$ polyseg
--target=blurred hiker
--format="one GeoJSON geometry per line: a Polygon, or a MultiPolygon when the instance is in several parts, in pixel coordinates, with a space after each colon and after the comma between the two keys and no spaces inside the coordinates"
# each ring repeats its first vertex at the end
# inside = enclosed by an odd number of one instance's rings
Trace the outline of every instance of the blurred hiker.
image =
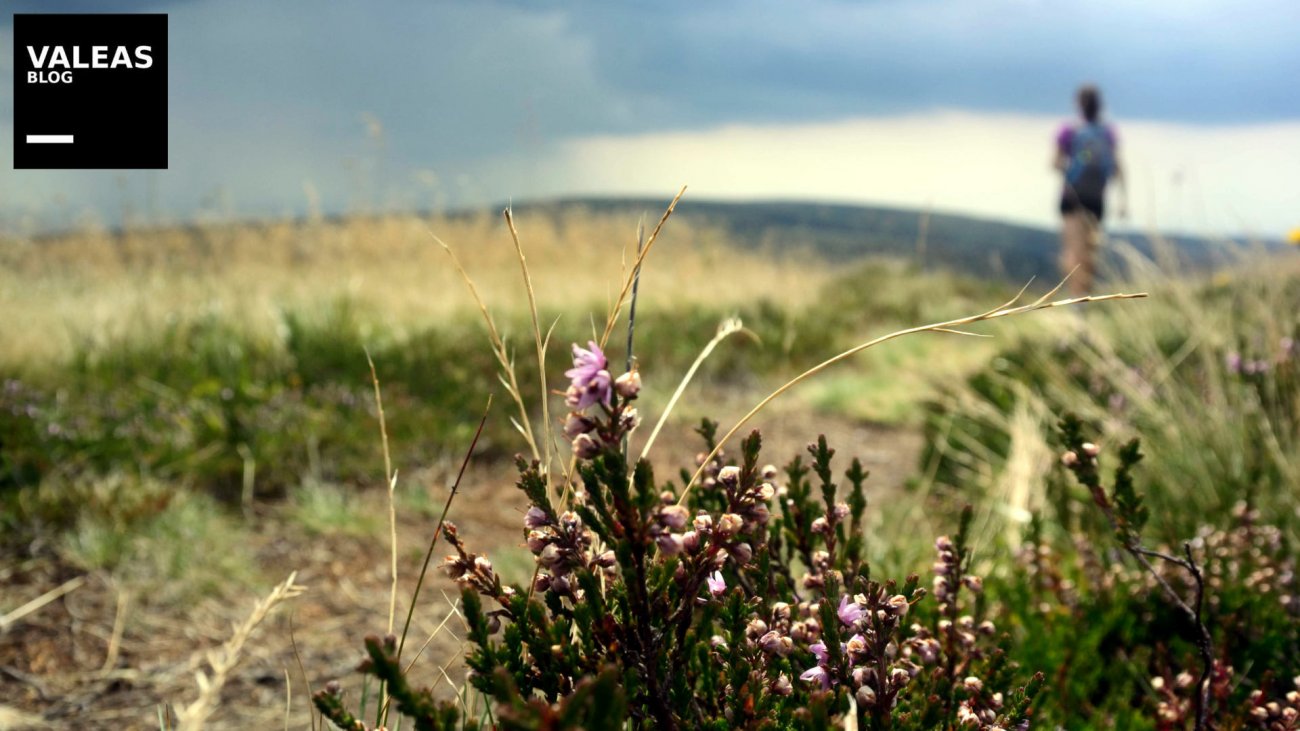
{"type": "Polygon", "coordinates": [[[1117,156],[1117,140],[1113,127],[1101,122],[1100,115],[1102,104],[1099,90],[1095,86],[1085,85],[1078,90],[1076,98],[1081,121],[1063,126],[1057,136],[1053,166],[1065,177],[1060,206],[1062,217],[1062,246],[1060,262],[1063,276],[1072,273],[1069,283],[1070,291],[1076,296],[1088,295],[1092,286],[1104,212],[1105,189],[1112,178],[1120,184],[1121,195],[1119,218],[1127,217],[1126,193],[1117,156]]]}

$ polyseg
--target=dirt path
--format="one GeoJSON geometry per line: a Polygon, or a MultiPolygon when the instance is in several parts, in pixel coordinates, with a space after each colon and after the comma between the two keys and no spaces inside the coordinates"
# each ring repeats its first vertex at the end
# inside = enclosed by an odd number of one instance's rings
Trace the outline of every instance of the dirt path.
{"type": "MultiPolygon", "coordinates": [[[[81,586],[0,632],[0,728],[157,729],[160,709],[189,702],[196,694],[194,674],[203,664],[203,652],[227,640],[232,623],[243,620],[257,597],[249,592],[209,598],[192,606],[162,610],[139,598],[125,600],[108,576],[92,573],[81,586]]],[[[245,649],[242,662],[227,682],[209,728],[284,728],[286,713],[286,671],[291,685],[287,726],[308,728],[308,689],[338,678],[353,701],[360,696],[359,677],[353,670],[361,656],[363,635],[387,631],[390,579],[387,531],[375,536],[313,536],[284,518],[283,508],[270,506],[252,521],[247,539],[268,587],[294,570],[309,591],[270,617],[245,649]]],[[[872,471],[869,487],[874,495],[898,489],[912,473],[921,444],[919,434],[794,411],[776,411],[760,420],[767,442],[768,461],[782,465],[822,431],[843,456],[841,468],[855,455],[872,471]]],[[[519,547],[524,499],[513,486],[513,467],[504,463],[472,466],[451,515],[470,547],[490,553],[506,577],[530,574],[529,556],[519,547]]],[[[452,603],[458,592],[442,572],[431,569],[412,623],[407,656],[432,637],[416,665],[415,679],[449,693],[464,677],[459,661],[461,625],[452,603]]],[[[12,607],[79,575],[77,571],[50,558],[53,551],[37,546],[32,554],[48,558],[0,565],[0,587],[12,607]]],[[[400,629],[434,521],[427,511],[399,511],[399,580],[397,625],[400,629]]],[[[686,423],[668,427],[653,452],[664,477],[687,465],[702,443],[686,423]]],[[[409,484],[446,485],[451,465],[412,476],[409,484]]],[[[386,500],[381,489],[363,491],[363,509],[386,517],[386,500]]],[[[445,493],[439,486],[428,503],[439,506],[445,493]]],[[[441,546],[434,555],[434,566],[445,553],[441,546]]]]}

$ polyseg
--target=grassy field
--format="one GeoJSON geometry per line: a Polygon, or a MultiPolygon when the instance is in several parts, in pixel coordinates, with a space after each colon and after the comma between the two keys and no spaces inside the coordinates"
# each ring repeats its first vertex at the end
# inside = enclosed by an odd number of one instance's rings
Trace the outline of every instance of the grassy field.
{"type": "MultiPolygon", "coordinates": [[[[524,398],[535,404],[539,396],[527,296],[513,243],[502,216],[355,219],[76,232],[38,240],[7,240],[0,244],[0,338],[1,410],[0,523],[19,558],[3,568],[7,611],[74,576],[92,577],[68,602],[93,594],[104,647],[86,650],[57,604],[26,621],[49,630],[40,638],[9,636],[1,663],[21,674],[0,679],[38,707],[42,688],[85,686],[87,654],[113,655],[107,669],[133,669],[143,656],[190,660],[196,643],[149,627],[203,607],[222,607],[295,567],[324,592],[334,576],[333,546],[351,544],[362,574],[381,583],[387,562],[387,506],[382,486],[384,467],[368,352],[381,382],[401,516],[401,573],[410,578],[430,519],[489,392],[498,396],[458,520],[479,514],[525,578],[531,558],[515,546],[509,456],[524,449],[501,385],[482,314],[442,241],[462,264],[508,346],[524,398]]],[[[649,385],[642,410],[656,418],[679,379],[725,319],[739,316],[747,330],[725,340],[702,368],[656,449],[683,462],[699,448],[689,430],[703,416],[737,416],[779,381],[861,338],[923,319],[943,319],[1005,297],[1009,288],[940,273],[922,274],[899,261],[831,262],[803,250],[749,251],[719,231],[673,220],[658,243],[638,289],[636,355],[649,385]]],[[[992,351],[981,342],[954,349],[934,337],[865,356],[826,381],[808,385],[763,421],[789,453],[821,430],[866,443],[866,460],[892,490],[912,475],[923,397],[937,393],[935,376],[965,374],[992,351]]],[[[517,220],[542,320],[554,328],[548,376],[558,384],[569,343],[589,340],[636,256],[638,216],[577,210],[560,217],[523,215],[517,220]]],[[[161,702],[175,701],[186,680],[153,669],[138,677],[154,698],[108,701],[105,720],[123,704],[144,702],[143,719],[161,702]]],[[[346,602],[326,624],[360,633],[377,618],[346,602]]],[[[232,719],[266,712],[235,704],[232,719]]],[[[318,630],[299,622],[304,637],[318,630]]]]}
{"type": "MultiPolygon", "coordinates": [[[[551,396],[551,424],[544,424],[527,286],[504,218],[483,216],[354,218],[75,232],[37,240],[0,240],[0,512],[5,558],[0,564],[0,729],[12,718],[58,727],[151,728],[199,696],[192,676],[263,592],[293,570],[310,591],[268,619],[219,694],[213,727],[280,725],[308,726],[307,688],[351,677],[364,633],[385,631],[407,608],[432,530],[490,392],[495,402],[451,518],[487,550],[504,579],[527,585],[536,567],[519,527],[527,502],[515,488],[510,456],[528,450],[513,420],[557,441],[562,398],[551,396]],[[527,416],[512,402],[476,299],[440,241],[456,255],[501,334],[527,416]],[[385,489],[385,448],[367,352],[382,389],[386,447],[398,480],[391,496],[385,489]]],[[[928,332],[871,349],[793,390],[757,419],[771,461],[781,464],[819,434],[870,469],[866,557],[889,576],[926,570],[934,536],[954,531],[963,504],[974,504],[973,560],[989,587],[977,610],[1007,631],[1006,652],[1020,667],[1052,673],[1038,717],[1069,728],[1155,728],[1156,674],[1177,675],[1194,649],[1182,633],[1151,630],[1168,612],[1141,571],[1097,571],[1115,556],[1103,524],[1063,468],[1057,423],[1067,411],[1082,417],[1109,458],[1121,442],[1139,435],[1147,455],[1137,479],[1151,514],[1145,536],[1155,544],[1222,547],[1212,624],[1223,656],[1239,671],[1222,707],[1300,671],[1293,596],[1300,473],[1295,341],[1300,335],[1300,268],[1291,258],[1190,277],[1133,254],[1121,289],[1151,291],[1150,299],[1049,311],[979,327],[991,340],[928,332]],[[1239,587],[1243,556],[1270,581],[1239,587]]],[[[691,430],[704,416],[733,424],[759,399],[801,371],[864,340],[901,328],[982,312],[1012,297],[1015,288],[893,259],[829,259],[800,247],[761,248],[705,221],[671,219],[647,261],[637,297],[635,355],[646,385],[638,406],[644,424],[654,424],[680,380],[725,319],[739,317],[746,329],[723,340],[684,393],[652,455],[662,476],[690,467],[704,444],[691,430]]],[[[516,219],[543,331],[551,331],[546,389],[562,390],[570,345],[601,331],[636,256],[638,222],[650,230],[661,212],[569,208],[516,219]]],[[[463,685],[463,627],[450,580],[430,579],[414,615],[413,636],[431,638],[412,676],[448,692],[463,685]]],[[[626,358],[622,324],[611,341],[611,362],[626,358]]]]}

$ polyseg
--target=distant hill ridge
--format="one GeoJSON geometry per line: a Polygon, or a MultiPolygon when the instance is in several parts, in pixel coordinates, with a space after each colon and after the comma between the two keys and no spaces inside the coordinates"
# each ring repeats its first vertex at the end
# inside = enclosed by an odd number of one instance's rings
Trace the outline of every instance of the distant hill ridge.
{"type": "MultiPolygon", "coordinates": [[[[1047,229],[952,214],[926,214],[921,211],[860,205],[795,202],[731,202],[683,200],[673,215],[722,228],[735,243],[756,248],[807,247],[835,261],[874,255],[919,259],[926,268],[944,268],[981,277],[1023,282],[1033,277],[1050,279],[1057,276],[1058,234],[1047,229]]],[[[667,204],[666,199],[589,197],[518,203],[512,207],[519,213],[559,215],[576,207],[606,213],[628,212],[643,213],[653,222],[667,204]]],[[[1245,243],[1173,235],[1162,239],[1172,245],[1182,265],[1190,269],[1204,269],[1230,262],[1245,243]]],[[[1152,255],[1153,243],[1146,234],[1116,233],[1148,257],[1152,255]]]]}

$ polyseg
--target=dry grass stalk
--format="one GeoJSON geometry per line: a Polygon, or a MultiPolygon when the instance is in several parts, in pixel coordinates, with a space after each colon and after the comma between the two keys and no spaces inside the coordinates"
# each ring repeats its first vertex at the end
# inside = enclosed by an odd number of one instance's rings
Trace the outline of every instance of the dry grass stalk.
{"type": "MultiPolygon", "coordinates": [[[[395,496],[397,476],[392,467],[388,436],[380,386],[374,361],[367,348],[365,354],[372,378],[380,429],[386,481],[388,489],[387,494],[390,535],[390,598],[388,616],[387,632],[391,634],[394,630],[398,584],[397,527],[395,496]]],[[[387,702],[387,690],[381,686],[381,702],[387,702]]]]}
{"type": "Polygon", "coordinates": [[[851,348],[816,365],[787,382],[763,399],[718,440],[716,446],[706,457],[683,489],[679,504],[685,501],[686,496],[699,479],[704,470],[730,439],[754,417],[772,402],[791,389],[833,365],[862,351],[891,340],[908,335],[926,332],[940,332],[970,336],[975,334],[958,329],[967,325],[1024,314],[1040,310],[1086,303],[1147,297],[1146,293],[1087,296],[1054,301],[1048,301],[1063,287],[1064,281],[1032,303],[1016,306],[1028,285],[1008,302],[980,314],[896,331],[851,348]]]}
{"type": "Polygon", "coordinates": [[[0,634],[6,631],[24,617],[34,612],[78,588],[85,582],[85,576],[78,576],[45,593],[0,617],[0,634]]]}
{"type": "Polygon", "coordinates": [[[714,337],[702,350],[686,373],[666,405],[663,412],[650,434],[640,453],[640,459],[646,458],[658,435],[674,409],[681,396],[692,380],[701,365],[724,339],[735,333],[745,332],[742,321],[738,318],[732,318],[721,322],[714,337]]]}
{"type": "Polygon", "coordinates": [[[544,338],[540,327],[535,292],[528,266],[514,221],[512,211],[507,207],[503,213],[518,259],[526,290],[535,343],[540,385],[542,416],[542,426],[544,438],[543,449],[546,455],[543,460],[545,481],[550,485],[551,464],[553,441],[545,436],[553,432],[550,419],[546,367],[546,353],[549,342],[549,334],[544,338]]]}
{"type": "Polygon", "coordinates": [[[513,363],[493,318],[475,284],[461,264],[452,248],[430,232],[436,242],[446,251],[462,281],[468,288],[487,326],[489,339],[494,354],[501,368],[501,372],[498,377],[519,410],[519,417],[516,421],[512,416],[512,422],[524,438],[534,458],[540,461],[542,457],[533,432],[527,408],[518,385],[513,363]]]}
{"type": "Polygon", "coordinates": [[[397,476],[392,466],[380,385],[375,365],[368,349],[365,353],[372,377],[380,429],[386,481],[388,488],[388,500],[390,536],[390,571],[391,583],[388,622],[388,633],[392,632],[394,628],[398,579],[397,574],[397,556],[396,509],[394,497],[397,476]]]}
{"type": "Polygon", "coordinates": [[[607,344],[622,308],[630,294],[643,263],[657,240],[662,229],[686,191],[686,186],[683,186],[671,202],[659,220],[645,244],[639,252],[636,260],[627,274],[621,291],[611,307],[603,333],[599,341],[602,348],[607,344]]]}
{"type": "Polygon", "coordinates": [[[198,697],[178,712],[179,724],[177,728],[181,731],[200,731],[219,704],[221,691],[231,672],[239,662],[243,648],[254,631],[260,624],[278,605],[303,593],[307,589],[295,583],[296,572],[292,572],[285,581],[273,588],[269,594],[255,605],[252,611],[242,624],[236,625],[229,640],[218,648],[207,653],[206,659],[211,669],[211,677],[201,669],[196,671],[195,678],[199,691],[198,697]]]}

